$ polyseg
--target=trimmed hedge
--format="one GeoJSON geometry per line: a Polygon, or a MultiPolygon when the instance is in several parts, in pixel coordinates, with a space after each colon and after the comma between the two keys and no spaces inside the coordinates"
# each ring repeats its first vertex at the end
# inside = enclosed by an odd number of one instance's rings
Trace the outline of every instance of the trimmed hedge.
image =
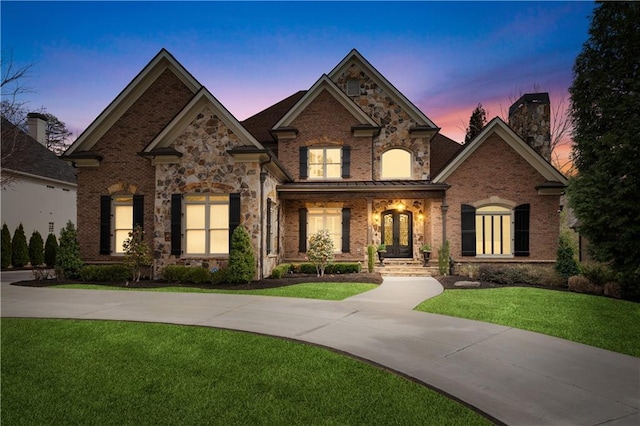
{"type": "Polygon", "coordinates": [[[289,273],[293,265],[289,264],[282,264],[277,266],[272,270],[271,274],[271,278],[275,279],[284,277],[285,275],[289,273]]]}
{"type": "Polygon", "coordinates": [[[218,269],[213,272],[203,267],[195,267],[179,265],[170,265],[164,268],[163,277],[167,282],[202,284],[206,283],[217,284],[228,283],[228,271],[226,268],[218,269]]]}
{"type": "Polygon", "coordinates": [[[528,265],[480,265],[478,269],[478,277],[480,280],[493,282],[505,285],[523,284],[562,287],[566,287],[566,281],[555,271],[553,267],[540,265],[528,265]]]}
{"type": "MultiPolygon", "coordinates": [[[[325,270],[325,274],[338,274],[359,273],[362,269],[362,265],[358,262],[342,262],[338,263],[332,263],[328,265],[325,270]]],[[[292,270],[296,273],[313,274],[317,274],[316,266],[311,263],[292,264],[292,270]]]]}
{"type": "Polygon", "coordinates": [[[112,265],[86,265],[82,267],[79,273],[80,279],[84,281],[100,282],[123,281],[129,281],[132,277],[130,268],[122,264],[116,264],[112,265]]]}

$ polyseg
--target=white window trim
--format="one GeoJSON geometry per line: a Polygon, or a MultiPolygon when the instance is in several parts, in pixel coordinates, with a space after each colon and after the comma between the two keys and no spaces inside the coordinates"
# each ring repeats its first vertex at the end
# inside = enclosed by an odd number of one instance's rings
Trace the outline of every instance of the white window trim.
{"type": "Polygon", "coordinates": [[[342,213],[342,208],[319,208],[316,207],[307,209],[307,247],[309,247],[309,238],[321,229],[327,229],[330,231],[327,227],[327,217],[332,216],[337,217],[340,224],[337,231],[329,234],[337,236],[338,243],[335,244],[334,249],[334,254],[341,254],[342,252],[342,213]],[[310,224],[312,217],[323,217],[323,227],[312,233],[310,224]],[[327,210],[338,210],[338,213],[334,214],[326,214],[327,210]]]}
{"type": "Polygon", "coordinates": [[[125,254],[124,250],[122,246],[119,247],[117,243],[117,231],[124,231],[133,232],[133,195],[116,195],[112,197],[111,210],[111,214],[112,218],[111,223],[111,244],[113,248],[112,255],[117,256],[124,256],[125,254]],[[118,206],[130,206],[132,211],[131,218],[131,228],[117,228],[117,218],[116,211],[118,206]],[[120,201],[126,198],[131,200],[126,202],[120,201]]]}

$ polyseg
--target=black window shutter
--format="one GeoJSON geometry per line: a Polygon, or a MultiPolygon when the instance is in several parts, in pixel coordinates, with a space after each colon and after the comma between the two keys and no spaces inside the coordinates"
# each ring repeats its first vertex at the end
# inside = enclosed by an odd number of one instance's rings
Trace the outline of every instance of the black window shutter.
{"type": "Polygon", "coordinates": [[[182,251],[181,247],[182,237],[182,194],[172,194],[171,199],[171,255],[180,256],[182,251]]]}
{"type": "Polygon", "coordinates": [[[230,193],[229,196],[229,248],[231,248],[231,239],[234,231],[240,224],[241,220],[240,197],[240,193],[230,193]]]}
{"type": "Polygon", "coordinates": [[[272,251],[271,243],[272,239],[272,232],[273,232],[271,224],[272,220],[272,206],[273,202],[269,197],[267,200],[266,223],[267,221],[266,228],[267,228],[266,247],[267,254],[270,254],[272,251]]]}
{"type": "Polygon", "coordinates": [[[514,210],[514,256],[530,256],[529,245],[530,217],[530,203],[517,206],[514,210]]]}
{"type": "Polygon", "coordinates": [[[342,213],[342,247],[341,251],[344,253],[350,252],[350,228],[351,208],[343,208],[342,213]]]}
{"type": "Polygon", "coordinates": [[[133,195],[133,227],[135,228],[136,225],[139,225],[144,230],[144,195],[133,195]]]}
{"type": "Polygon", "coordinates": [[[462,256],[476,256],[476,248],[475,211],[476,211],[475,207],[464,204],[461,207],[461,223],[462,245],[462,256]]]}
{"type": "Polygon", "coordinates": [[[307,179],[308,175],[308,151],[307,147],[300,147],[299,152],[299,169],[300,167],[299,175],[300,179],[307,179]]]}
{"type": "Polygon", "coordinates": [[[99,253],[102,255],[110,255],[111,230],[111,196],[101,196],[100,203],[100,244],[99,253]]]}
{"type": "Polygon", "coordinates": [[[307,214],[308,212],[306,208],[300,208],[299,211],[299,252],[303,253],[307,251],[307,214]]]}
{"type": "Polygon", "coordinates": [[[343,146],[342,151],[342,170],[341,172],[342,178],[349,178],[350,176],[350,146],[343,146]]]}

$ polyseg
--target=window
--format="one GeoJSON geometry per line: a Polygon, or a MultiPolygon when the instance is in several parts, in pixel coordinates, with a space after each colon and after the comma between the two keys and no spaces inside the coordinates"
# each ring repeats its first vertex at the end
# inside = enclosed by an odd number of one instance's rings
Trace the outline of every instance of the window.
{"type": "Polygon", "coordinates": [[[529,230],[530,204],[522,204],[513,209],[502,205],[487,205],[477,208],[470,205],[462,205],[461,212],[462,242],[462,256],[529,256],[529,230]]]}
{"type": "Polygon", "coordinates": [[[309,178],[321,179],[334,178],[340,178],[342,169],[341,148],[308,148],[308,174],[309,178]]]}
{"type": "Polygon", "coordinates": [[[327,229],[331,236],[334,246],[334,251],[340,253],[342,246],[342,209],[338,208],[308,208],[307,244],[311,236],[323,229],[327,229]]]}
{"type": "Polygon", "coordinates": [[[229,217],[229,195],[197,194],[197,195],[184,195],[185,237],[185,253],[190,254],[208,255],[215,254],[229,254],[229,232],[230,228],[229,217]]]}
{"type": "Polygon", "coordinates": [[[350,96],[359,96],[360,94],[360,84],[359,80],[355,79],[351,79],[347,81],[347,95],[350,96]]]}
{"type": "Polygon", "coordinates": [[[49,222],[48,227],[49,232],[50,234],[55,232],[54,229],[54,222],[49,222]]]}
{"type": "Polygon", "coordinates": [[[412,178],[412,156],[409,151],[402,149],[390,149],[382,154],[381,159],[381,179],[391,179],[412,178]]]}
{"type": "Polygon", "coordinates": [[[267,200],[267,238],[266,242],[267,248],[267,254],[273,254],[278,252],[278,207],[269,197],[267,200]]]}
{"type": "Polygon", "coordinates": [[[113,232],[114,240],[114,252],[117,254],[123,254],[124,250],[123,245],[125,240],[129,238],[129,234],[133,229],[133,196],[117,196],[113,198],[113,218],[114,228],[113,232]]]}
{"type": "Polygon", "coordinates": [[[512,255],[511,240],[511,209],[500,206],[486,206],[477,209],[475,218],[476,222],[476,255],[512,255]]]}

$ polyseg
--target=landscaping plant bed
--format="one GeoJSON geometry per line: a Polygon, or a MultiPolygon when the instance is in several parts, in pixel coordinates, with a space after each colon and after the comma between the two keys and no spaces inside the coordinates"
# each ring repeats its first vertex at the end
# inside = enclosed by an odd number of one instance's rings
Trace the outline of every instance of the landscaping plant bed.
{"type": "Polygon", "coordinates": [[[507,284],[503,284],[482,280],[475,278],[469,278],[464,276],[454,275],[449,275],[445,276],[434,276],[434,278],[438,280],[445,289],[474,289],[493,288],[516,287],[525,287],[546,289],[564,291],[569,291],[568,288],[549,285],[550,286],[528,284],[524,283],[507,284]],[[454,284],[460,281],[465,281],[478,282],[480,286],[474,287],[458,287],[454,284]]]}
{"type": "Polygon", "coordinates": [[[262,280],[258,280],[243,284],[218,284],[204,283],[200,284],[168,282],[164,280],[142,280],[138,282],[132,282],[126,283],[121,281],[117,282],[92,282],[77,280],[59,280],[55,279],[47,280],[35,280],[16,282],[15,285],[34,287],[45,287],[66,284],[92,284],[116,287],[141,288],[178,287],[235,290],[248,290],[280,287],[302,283],[321,282],[348,282],[381,284],[382,278],[379,273],[364,273],[334,274],[318,277],[314,274],[310,274],[294,273],[278,279],[266,278],[262,280]]]}

